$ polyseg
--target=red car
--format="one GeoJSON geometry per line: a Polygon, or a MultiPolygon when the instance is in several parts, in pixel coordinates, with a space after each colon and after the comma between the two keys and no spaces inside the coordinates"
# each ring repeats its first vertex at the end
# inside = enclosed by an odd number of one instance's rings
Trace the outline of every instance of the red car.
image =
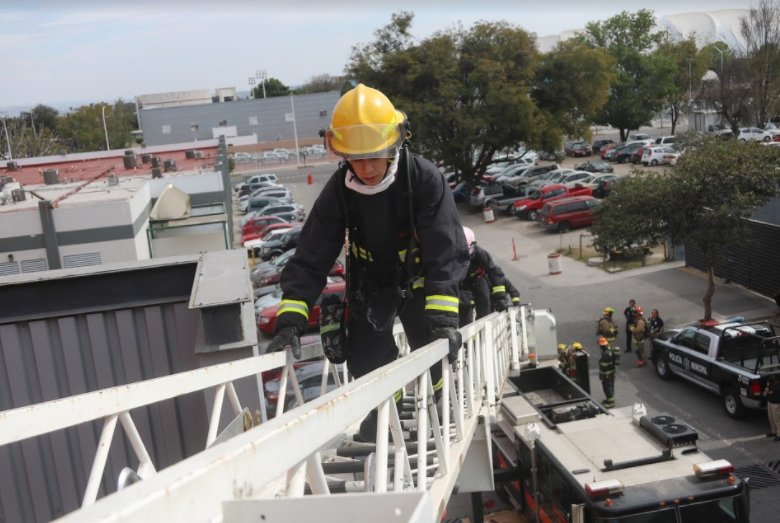
{"type": "Polygon", "coordinates": [[[564,151],[566,156],[577,157],[583,157],[590,156],[592,152],[590,145],[584,142],[572,142],[565,145],[564,151]]]}
{"type": "MultiPolygon", "coordinates": [[[[280,282],[281,273],[284,266],[284,264],[277,266],[273,266],[267,270],[261,273],[258,273],[256,277],[257,279],[256,283],[260,287],[275,285],[280,282]]],[[[342,265],[337,259],[328,275],[328,276],[345,278],[345,273],[342,265]]]]}
{"type": "MultiPolygon", "coordinates": [[[[343,299],[346,289],[346,281],[335,281],[327,284],[311,310],[308,317],[308,327],[312,328],[317,326],[320,312],[320,304],[324,295],[329,294],[335,294],[343,299]]],[[[270,335],[274,334],[274,327],[279,305],[274,305],[264,309],[256,314],[257,326],[263,333],[270,335]]]]}
{"type": "Polygon", "coordinates": [[[276,224],[288,223],[288,221],[282,218],[271,215],[269,216],[260,216],[250,219],[242,228],[242,234],[257,233],[269,225],[276,224]]]}
{"type": "Polygon", "coordinates": [[[522,219],[525,218],[532,221],[536,221],[543,206],[547,203],[551,201],[574,196],[592,196],[592,189],[585,187],[570,189],[563,185],[557,184],[530,191],[527,198],[516,201],[513,205],[509,213],[522,219]]]}
{"type": "Polygon", "coordinates": [[[269,225],[256,232],[243,232],[242,228],[242,245],[248,241],[258,239],[263,239],[271,232],[277,230],[303,227],[301,223],[292,223],[285,222],[281,223],[277,223],[269,225]]]}
{"type": "Polygon", "coordinates": [[[590,226],[594,221],[593,219],[592,210],[602,202],[590,196],[577,196],[579,197],[564,198],[546,203],[540,212],[538,224],[549,230],[560,232],[565,232],[574,227],[590,226]]]}
{"type": "Polygon", "coordinates": [[[649,146],[645,146],[647,147],[641,147],[632,153],[631,152],[630,158],[630,162],[633,164],[637,164],[642,161],[641,160],[645,150],[651,147],[649,146]]]}

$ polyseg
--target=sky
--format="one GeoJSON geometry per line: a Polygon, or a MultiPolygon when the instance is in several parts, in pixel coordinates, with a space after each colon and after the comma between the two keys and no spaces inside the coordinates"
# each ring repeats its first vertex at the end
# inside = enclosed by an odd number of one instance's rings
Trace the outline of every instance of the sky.
{"type": "Polygon", "coordinates": [[[419,39],[460,22],[468,26],[479,20],[510,22],[542,36],[584,27],[588,21],[603,20],[623,10],[653,9],[657,15],[749,7],[750,0],[657,0],[649,1],[561,0],[535,1],[521,0],[430,0],[382,2],[363,0],[275,0],[207,0],[112,0],[92,1],[78,0],[18,1],[0,0],[0,110],[12,113],[40,102],[58,106],[132,98],[136,95],[171,91],[235,87],[240,91],[249,89],[248,79],[261,69],[288,85],[301,85],[314,75],[325,73],[341,75],[354,45],[372,41],[374,31],[388,23],[392,13],[404,10],[416,13],[411,32],[419,39]]]}

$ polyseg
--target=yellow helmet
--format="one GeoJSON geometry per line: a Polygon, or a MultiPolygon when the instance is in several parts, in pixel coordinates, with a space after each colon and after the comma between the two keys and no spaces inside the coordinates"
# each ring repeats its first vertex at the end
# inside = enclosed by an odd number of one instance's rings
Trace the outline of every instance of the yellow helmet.
{"type": "Polygon", "coordinates": [[[614,313],[615,311],[615,309],[611,307],[607,307],[604,309],[604,313],[605,315],[607,314],[614,313]]]}
{"type": "Polygon", "coordinates": [[[348,91],[339,99],[333,111],[331,124],[326,134],[327,147],[331,160],[394,157],[406,135],[404,126],[406,119],[403,112],[396,110],[388,98],[379,91],[360,84],[348,91]]]}
{"type": "Polygon", "coordinates": [[[578,342],[574,342],[571,346],[573,350],[583,350],[583,346],[578,342]]]}
{"type": "Polygon", "coordinates": [[[564,343],[560,343],[557,348],[559,352],[565,351],[567,347],[568,346],[564,343]]]}

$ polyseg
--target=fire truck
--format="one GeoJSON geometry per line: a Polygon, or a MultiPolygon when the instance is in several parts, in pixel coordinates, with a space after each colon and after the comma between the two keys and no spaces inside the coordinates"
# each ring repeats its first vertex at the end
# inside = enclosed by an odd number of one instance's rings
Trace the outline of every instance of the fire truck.
{"type": "Polygon", "coordinates": [[[736,477],[729,461],[713,459],[697,448],[698,434],[693,428],[666,413],[648,414],[643,404],[608,410],[553,366],[523,370],[522,377],[510,377],[505,388],[497,425],[492,434],[496,474],[496,486],[528,520],[543,523],[732,523],[749,521],[749,480],[736,477]]]}

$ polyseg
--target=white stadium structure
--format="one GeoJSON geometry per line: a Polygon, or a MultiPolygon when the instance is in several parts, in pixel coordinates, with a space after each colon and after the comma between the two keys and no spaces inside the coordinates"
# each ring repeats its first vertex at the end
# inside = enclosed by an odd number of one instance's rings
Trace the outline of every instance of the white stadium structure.
{"type": "MultiPolygon", "coordinates": [[[[733,49],[743,49],[744,43],[739,30],[739,18],[748,15],[748,9],[725,9],[708,12],[695,12],[658,16],[656,28],[660,31],[667,30],[679,37],[686,37],[695,33],[699,47],[706,45],[713,42],[721,41],[729,45],[733,49]]],[[[583,29],[565,31],[558,35],[543,36],[537,39],[539,50],[543,52],[549,51],[559,42],[570,38],[585,30],[583,29]]]]}

